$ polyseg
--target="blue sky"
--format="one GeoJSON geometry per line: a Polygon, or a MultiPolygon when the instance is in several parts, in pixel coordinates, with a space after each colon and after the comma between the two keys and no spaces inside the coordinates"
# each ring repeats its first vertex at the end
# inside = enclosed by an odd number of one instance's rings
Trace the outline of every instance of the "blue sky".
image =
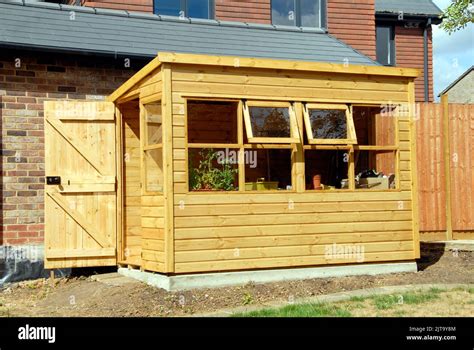
{"type": "MultiPolygon", "coordinates": [[[[471,22],[467,27],[453,34],[449,35],[437,26],[433,26],[434,72],[434,93],[436,98],[439,93],[471,66],[474,64],[474,26],[471,22]]],[[[443,10],[450,5],[451,0],[434,0],[434,3],[443,10]]]]}

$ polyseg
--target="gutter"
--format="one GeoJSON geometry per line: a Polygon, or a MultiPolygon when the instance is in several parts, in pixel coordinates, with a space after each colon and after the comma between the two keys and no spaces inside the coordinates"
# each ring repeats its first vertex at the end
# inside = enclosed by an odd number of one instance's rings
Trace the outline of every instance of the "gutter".
{"type": "Polygon", "coordinates": [[[427,18],[426,24],[424,28],[424,101],[429,103],[429,64],[428,57],[429,53],[428,48],[428,30],[431,26],[432,20],[431,22],[431,18],[427,18]]]}

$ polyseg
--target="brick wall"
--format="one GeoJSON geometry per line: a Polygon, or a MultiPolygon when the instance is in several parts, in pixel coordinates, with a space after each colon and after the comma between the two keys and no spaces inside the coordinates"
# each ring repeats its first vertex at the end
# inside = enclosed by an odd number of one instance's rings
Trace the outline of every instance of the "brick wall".
{"type": "MultiPolygon", "coordinates": [[[[400,67],[416,68],[420,70],[421,74],[415,81],[416,97],[417,102],[424,102],[424,45],[423,28],[405,28],[401,26],[396,26],[395,31],[395,39],[396,65],[400,67]]],[[[429,32],[428,49],[429,61],[428,68],[429,90],[429,98],[430,102],[433,101],[433,69],[432,56],[433,52],[432,47],[432,32],[430,28],[429,32]]]]}
{"type": "MultiPolygon", "coordinates": [[[[85,6],[91,7],[111,9],[132,11],[135,12],[153,12],[153,0],[97,0],[93,1],[85,0],[81,0],[81,4],[85,6]]],[[[76,0],[69,0],[68,3],[73,5],[76,4],[76,0]]]]}
{"type": "Polygon", "coordinates": [[[330,34],[343,41],[357,50],[374,59],[376,58],[375,2],[375,0],[327,0],[328,28],[330,34]]]}
{"type": "Polygon", "coordinates": [[[132,61],[132,68],[123,68],[123,60],[108,59],[89,56],[82,57],[52,54],[44,54],[21,51],[3,50],[0,53],[0,104],[2,156],[1,168],[2,178],[1,185],[2,195],[0,244],[13,245],[43,242],[44,228],[44,123],[43,104],[44,100],[67,99],[89,99],[104,98],[142,67],[144,63],[132,61]]]}

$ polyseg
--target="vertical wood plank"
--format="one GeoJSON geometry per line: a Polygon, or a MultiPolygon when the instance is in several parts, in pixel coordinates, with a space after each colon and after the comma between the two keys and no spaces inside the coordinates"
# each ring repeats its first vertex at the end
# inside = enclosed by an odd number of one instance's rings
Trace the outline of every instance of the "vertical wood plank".
{"type": "Polygon", "coordinates": [[[444,160],[445,164],[444,173],[446,192],[446,240],[453,240],[452,212],[451,183],[451,157],[450,134],[450,124],[448,96],[447,94],[441,96],[442,112],[443,124],[444,136],[443,134],[444,142],[444,160]]]}
{"type": "Polygon", "coordinates": [[[416,123],[417,119],[415,113],[416,113],[415,92],[415,84],[413,80],[408,83],[408,107],[410,122],[409,120],[410,130],[410,154],[411,176],[411,187],[413,230],[413,238],[415,258],[420,258],[420,244],[419,221],[418,189],[417,167],[416,150],[416,123]]]}

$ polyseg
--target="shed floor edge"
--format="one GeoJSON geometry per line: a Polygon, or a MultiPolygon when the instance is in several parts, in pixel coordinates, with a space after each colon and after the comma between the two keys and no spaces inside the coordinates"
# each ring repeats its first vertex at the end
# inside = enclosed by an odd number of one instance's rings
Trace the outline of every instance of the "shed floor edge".
{"type": "Polygon", "coordinates": [[[152,286],[164,289],[168,291],[178,291],[205,288],[216,288],[240,285],[244,285],[251,282],[256,283],[267,283],[296,280],[339,277],[363,275],[375,275],[408,272],[417,272],[417,266],[416,262],[398,262],[394,263],[370,264],[312,267],[306,268],[284,269],[253,271],[224,272],[200,274],[192,274],[172,276],[168,276],[160,274],[125,268],[119,268],[117,272],[123,275],[140,281],[152,286]]]}

